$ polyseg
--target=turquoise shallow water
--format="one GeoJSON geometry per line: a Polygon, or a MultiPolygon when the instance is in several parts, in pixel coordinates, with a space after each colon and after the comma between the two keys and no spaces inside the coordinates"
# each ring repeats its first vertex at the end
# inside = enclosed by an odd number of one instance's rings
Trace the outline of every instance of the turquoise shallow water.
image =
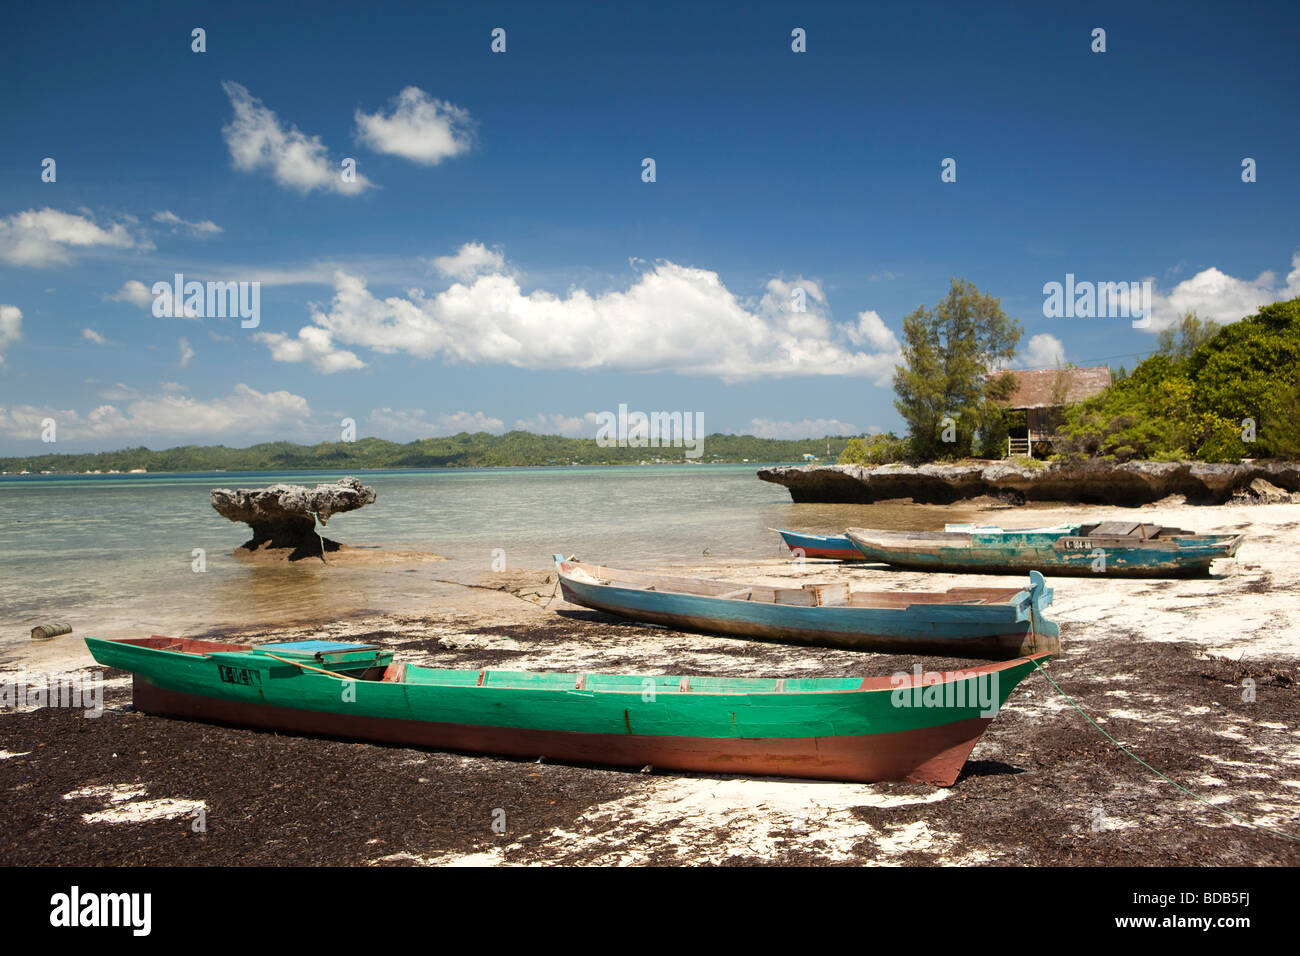
{"type": "Polygon", "coordinates": [[[756,465],[726,465],[350,472],[377,490],[376,504],[334,518],[324,533],[345,544],[437,553],[452,561],[403,566],[331,568],[310,560],[283,566],[242,562],[231,556],[249,530],[220,517],[210,506],[209,492],[215,487],[260,487],[280,481],[304,484],[336,480],[344,472],[240,473],[114,476],[34,476],[0,479],[0,641],[22,635],[37,623],[68,620],[80,634],[92,632],[99,621],[113,629],[193,631],[211,627],[287,620],[367,609],[392,610],[416,606],[434,578],[472,580],[491,569],[494,549],[503,549],[508,569],[544,568],[555,551],[613,565],[633,566],[781,556],[785,553],[771,527],[835,532],[850,524],[883,527],[940,527],[944,520],[963,520],[962,511],[907,505],[794,505],[784,488],[756,479],[756,465]],[[206,571],[193,571],[193,549],[205,550],[206,571]]]}

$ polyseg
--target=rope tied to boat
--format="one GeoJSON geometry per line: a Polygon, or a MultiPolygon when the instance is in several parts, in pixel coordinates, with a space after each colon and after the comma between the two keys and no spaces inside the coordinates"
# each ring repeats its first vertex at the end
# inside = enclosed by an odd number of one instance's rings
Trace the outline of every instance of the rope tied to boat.
{"type": "Polygon", "coordinates": [[[1030,658],[1031,663],[1040,671],[1053,688],[1091,724],[1101,734],[1124,753],[1143,767],[1160,777],[1184,793],[1214,810],[1224,814],[1243,826],[1271,833],[1300,843],[1300,837],[1272,828],[1256,824],[1228,810],[1213,804],[1175,781],[1160,771],[1151,766],[1125,747],[1102,728],[1052,679],[1045,669],[1041,667],[1036,659],[1030,658]]]}
{"type": "MultiPolygon", "coordinates": [[[[541,592],[534,592],[536,596],[528,597],[511,590],[504,585],[500,586],[472,583],[452,579],[428,578],[428,582],[449,584],[467,588],[493,591],[509,595],[532,605],[538,605],[541,592]]],[[[547,608],[557,595],[559,587],[559,579],[558,574],[551,594],[545,602],[540,605],[543,609],[547,608]]]]}
{"type": "Polygon", "coordinates": [[[546,609],[556,596],[559,590],[560,578],[557,569],[556,576],[556,580],[551,594],[545,603],[541,605],[542,609],[546,609]]]}

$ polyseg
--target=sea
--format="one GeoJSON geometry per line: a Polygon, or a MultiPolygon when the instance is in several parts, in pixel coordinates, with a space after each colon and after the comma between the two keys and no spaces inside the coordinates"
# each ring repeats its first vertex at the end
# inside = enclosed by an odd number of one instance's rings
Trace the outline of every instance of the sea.
{"type": "Polygon", "coordinates": [[[790,557],[773,528],[837,534],[848,526],[925,529],[969,518],[968,510],[892,502],[869,505],[793,504],[786,488],[756,478],[756,464],[350,471],[222,472],[162,474],[0,476],[0,646],[28,636],[36,624],[69,623],[76,633],[112,637],[161,633],[177,636],[261,624],[291,623],[366,612],[417,612],[446,581],[475,582],[491,571],[547,568],[555,552],[618,567],[656,567],[790,557]],[[322,533],[346,546],[437,554],[450,560],[347,567],[311,559],[288,563],[249,562],[234,556],[250,529],[221,517],[210,505],[211,489],[333,482],[347,473],[376,489],[376,503],[332,518],[322,533]]]}

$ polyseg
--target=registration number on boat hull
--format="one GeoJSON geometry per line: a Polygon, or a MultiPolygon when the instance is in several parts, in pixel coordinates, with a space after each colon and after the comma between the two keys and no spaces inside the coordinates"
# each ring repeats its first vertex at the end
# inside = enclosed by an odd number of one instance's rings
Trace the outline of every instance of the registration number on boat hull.
{"type": "Polygon", "coordinates": [[[260,685],[261,681],[259,673],[256,669],[217,664],[219,675],[222,682],[247,686],[260,685]]]}
{"type": "Polygon", "coordinates": [[[1091,551],[1095,546],[1091,538],[1065,537],[1058,540],[1056,544],[1058,548],[1069,551],[1091,551]]]}

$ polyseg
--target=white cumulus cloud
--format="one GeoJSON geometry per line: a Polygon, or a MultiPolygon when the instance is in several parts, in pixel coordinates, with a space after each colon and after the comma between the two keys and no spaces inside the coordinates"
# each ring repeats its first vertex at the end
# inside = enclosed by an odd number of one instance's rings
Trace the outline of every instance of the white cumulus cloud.
{"type": "Polygon", "coordinates": [[[417,87],[411,86],[402,90],[391,103],[392,111],[386,116],[381,110],[369,115],[358,109],[355,114],[357,140],[377,152],[395,155],[425,165],[435,165],[445,159],[469,150],[472,141],[471,120],[467,111],[448,102],[434,98],[417,87]]]}
{"type": "Polygon", "coordinates": [[[798,277],[792,280],[773,278],[766,283],[765,290],[755,312],[792,335],[825,337],[830,334],[829,308],[827,298],[819,283],[814,280],[798,277]]]}
{"type": "Polygon", "coordinates": [[[1027,342],[1024,348],[1011,363],[1016,367],[1028,369],[1054,368],[1065,363],[1065,351],[1062,341],[1051,334],[1034,334],[1027,342]]]}
{"type": "Polygon", "coordinates": [[[308,361],[320,372],[330,374],[341,371],[362,368],[366,364],[355,353],[334,346],[332,333],[326,329],[315,326],[307,326],[300,329],[296,338],[283,333],[255,333],[254,340],[267,345],[275,361],[294,363],[308,361]]]}
{"type": "Polygon", "coordinates": [[[751,420],[750,427],[745,433],[758,438],[797,440],[831,436],[854,435],[862,434],[863,430],[856,425],[833,419],[806,419],[799,421],[778,421],[756,418],[751,420]]]}
{"type": "Polygon", "coordinates": [[[121,223],[99,226],[90,216],[63,212],[48,207],[38,210],[32,209],[16,213],[0,220],[0,259],[12,265],[42,267],[71,262],[74,249],[143,247],[121,223]]]}
{"type": "Polygon", "coordinates": [[[480,242],[464,243],[454,255],[434,257],[428,261],[442,275],[462,281],[470,281],[477,275],[484,273],[499,273],[505,270],[504,253],[498,249],[489,249],[480,242]]]}
{"type": "Polygon", "coordinates": [[[902,361],[900,343],[892,330],[887,327],[876,311],[869,310],[859,313],[857,324],[848,328],[847,333],[849,340],[856,345],[868,345],[880,352],[893,353],[897,364],[902,361]]]}
{"type": "Polygon", "coordinates": [[[125,302],[151,310],[154,298],[149,288],[142,282],[138,280],[127,280],[117,292],[106,296],[107,300],[125,302]]]}
{"type": "Polygon", "coordinates": [[[465,432],[500,432],[504,430],[504,423],[501,419],[479,412],[460,411],[431,415],[423,409],[396,409],[385,407],[372,410],[367,420],[374,431],[391,440],[412,440],[420,438],[445,436],[465,432]]]}
{"type": "Polygon", "coordinates": [[[437,420],[441,428],[446,429],[448,433],[486,431],[499,431],[504,429],[504,422],[500,419],[485,414],[481,412],[471,412],[459,411],[439,415],[437,420]]]}
{"type": "Polygon", "coordinates": [[[1184,314],[1194,311],[1204,320],[1212,320],[1220,324],[1229,324],[1254,313],[1263,305],[1300,296],[1300,252],[1292,254],[1291,269],[1284,282],[1279,282],[1274,271],[1264,271],[1254,279],[1241,279],[1230,276],[1215,267],[1210,267],[1179,283],[1167,292],[1154,291],[1152,295],[1151,321],[1146,330],[1156,332],[1176,324],[1184,314]]]}
{"type": "Polygon", "coordinates": [[[545,435],[558,435],[574,438],[595,438],[600,427],[597,412],[588,412],[580,416],[569,416],[559,413],[548,414],[540,413],[528,419],[517,419],[514,425],[514,429],[545,435]]]}
{"type": "Polygon", "coordinates": [[[263,437],[283,438],[300,432],[311,411],[306,399],[287,391],[261,392],[241,383],[228,395],[205,401],[194,399],[174,390],[138,398],[125,405],[105,404],[84,413],[71,409],[25,405],[0,407],[0,434],[17,439],[39,439],[44,418],[54,418],[60,440],[94,438],[123,442],[145,439],[208,439],[212,436],[263,437]]]}
{"type": "MultiPolygon", "coordinates": [[[[138,280],[127,280],[117,292],[104,297],[109,301],[124,302],[152,312],[156,297],[149,286],[138,280]]],[[[199,306],[193,302],[186,304],[184,294],[180,299],[176,299],[174,283],[170,279],[162,280],[167,288],[159,294],[163,302],[163,315],[167,317],[201,318],[199,306]]]]}
{"type": "MultiPolygon", "coordinates": [[[[335,294],[328,308],[314,307],[311,327],[327,330],[335,341],[344,345],[470,364],[495,364],[534,369],[600,369],[633,372],[669,371],[734,381],[762,376],[827,375],[860,376],[887,385],[897,361],[896,342],[884,352],[854,349],[849,333],[870,339],[871,325],[846,326],[832,322],[821,309],[820,289],[808,288],[806,313],[789,309],[789,283],[770,284],[755,308],[747,308],[712,271],[662,262],[639,275],[626,290],[594,294],[576,288],[561,296],[542,290],[524,293],[513,275],[487,274],[432,295],[413,289],[404,296],[377,298],[362,277],[340,270],[334,275],[335,294]]],[[[280,361],[301,361],[307,358],[281,350],[280,361]]],[[[877,333],[878,342],[893,341],[877,333]]]]}
{"type": "Polygon", "coordinates": [[[113,344],[110,340],[92,328],[83,328],[82,333],[83,338],[96,344],[101,346],[106,345],[113,344]]]}
{"type": "Polygon", "coordinates": [[[350,181],[344,181],[341,163],[332,157],[319,137],[306,135],[294,126],[284,127],[277,115],[240,84],[227,81],[222,84],[234,110],[234,117],[222,130],[236,169],[248,172],[267,169],[278,184],[306,193],[319,189],[355,196],[374,184],[358,172],[350,181]]]}
{"type": "Polygon", "coordinates": [[[21,338],[21,329],[22,311],[14,305],[0,304],[0,365],[4,365],[4,353],[7,347],[21,338]]]}

